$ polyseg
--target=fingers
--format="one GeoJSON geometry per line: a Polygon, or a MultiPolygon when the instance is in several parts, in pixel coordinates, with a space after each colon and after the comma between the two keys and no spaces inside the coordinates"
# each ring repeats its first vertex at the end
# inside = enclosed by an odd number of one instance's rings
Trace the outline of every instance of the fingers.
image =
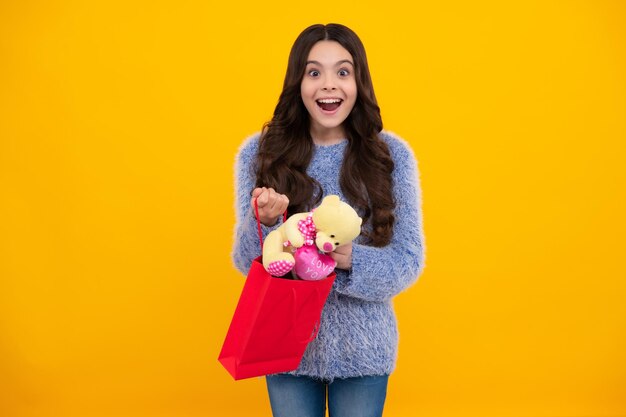
{"type": "Polygon", "coordinates": [[[264,208],[271,209],[275,202],[277,194],[273,188],[261,187],[263,188],[256,188],[253,192],[253,199],[256,198],[257,202],[259,208],[264,208]]]}
{"type": "Polygon", "coordinates": [[[338,246],[335,249],[332,253],[335,253],[341,255],[350,255],[352,252],[352,242],[349,242],[349,243],[338,246]]]}
{"type": "Polygon", "coordinates": [[[257,198],[264,190],[265,188],[258,187],[253,190],[251,194],[253,198],[257,198]]]}
{"type": "Polygon", "coordinates": [[[266,207],[268,203],[269,197],[268,189],[262,186],[260,194],[257,197],[257,202],[259,209],[266,207]]]}
{"type": "Polygon", "coordinates": [[[288,207],[289,201],[288,196],[274,192],[274,195],[270,197],[271,210],[273,213],[280,214],[284,213],[288,207]]]}
{"type": "Polygon", "coordinates": [[[330,257],[337,263],[336,268],[343,269],[350,269],[352,265],[352,256],[351,252],[346,254],[344,253],[339,253],[336,251],[329,253],[330,257]]]}
{"type": "Polygon", "coordinates": [[[283,213],[286,211],[287,211],[289,204],[289,198],[285,195],[281,195],[281,199],[282,203],[281,202],[280,212],[283,213]]]}
{"type": "Polygon", "coordinates": [[[289,198],[285,195],[277,192],[272,188],[260,187],[254,189],[252,192],[251,204],[254,208],[254,201],[256,198],[259,211],[268,217],[276,217],[285,212],[289,204],[289,198]]]}
{"type": "Polygon", "coordinates": [[[252,195],[250,202],[252,208],[254,212],[255,208],[255,200],[257,200],[257,205],[258,203],[259,210],[261,210],[261,202],[258,201],[259,196],[263,193],[264,188],[256,188],[252,191],[251,195],[252,195]]]}
{"type": "Polygon", "coordinates": [[[280,194],[279,194],[272,188],[267,188],[267,201],[266,205],[269,211],[273,213],[276,211],[275,207],[280,194]]]}

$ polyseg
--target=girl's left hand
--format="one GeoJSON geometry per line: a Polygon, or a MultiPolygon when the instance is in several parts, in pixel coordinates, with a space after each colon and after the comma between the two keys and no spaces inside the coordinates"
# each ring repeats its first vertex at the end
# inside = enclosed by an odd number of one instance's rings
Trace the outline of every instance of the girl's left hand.
{"type": "Polygon", "coordinates": [[[334,251],[328,254],[337,262],[336,268],[347,270],[351,269],[352,263],[352,242],[348,243],[350,244],[345,244],[337,247],[334,251]]]}

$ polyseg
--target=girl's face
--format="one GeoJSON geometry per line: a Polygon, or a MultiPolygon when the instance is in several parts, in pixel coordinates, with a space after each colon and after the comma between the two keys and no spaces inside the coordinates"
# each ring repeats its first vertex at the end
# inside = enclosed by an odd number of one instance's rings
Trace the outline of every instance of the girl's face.
{"type": "Polygon", "coordinates": [[[337,42],[325,40],[316,43],[312,48],[308,56],[305,73],[301,83],[301,96],[310,116],[312,138],[320,140],[328,140],[345,138],[345,134],[342,124],[348,116],[353,108],[357,97],[357,89],[354,71],[354,64],[351,54],[337,42]]]}

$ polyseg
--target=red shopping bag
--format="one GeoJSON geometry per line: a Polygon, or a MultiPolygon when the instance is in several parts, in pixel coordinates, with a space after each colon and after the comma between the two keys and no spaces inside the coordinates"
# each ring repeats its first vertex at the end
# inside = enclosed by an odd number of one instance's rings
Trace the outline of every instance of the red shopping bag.
{"type": "MultiPolygon", "coordinates": [[[[262,257],[257,257],[252,263],[218,359],[235,380],[276,373],[292,371],[298,367],[307,346],[317,335],[322,310],[336,277],[335,271],[326,278],[318,281],[312,281],[285,279],[271,276],[262,265],[262,257]]],[[[259,222],[259,236],[262,244],[262,235],[259,222]]]]}

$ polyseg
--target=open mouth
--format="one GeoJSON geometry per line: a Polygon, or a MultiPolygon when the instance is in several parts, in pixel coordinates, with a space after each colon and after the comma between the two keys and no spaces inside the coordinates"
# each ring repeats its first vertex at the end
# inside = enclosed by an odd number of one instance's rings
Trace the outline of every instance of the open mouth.
{"type": "Polygon", "coordinates": [[[327,112],[334,112],[339,108],[343,101],[344,100],[338,99],[318,99],[320,100],[316,100],[317,105],[324,111],[327,112]]]}

